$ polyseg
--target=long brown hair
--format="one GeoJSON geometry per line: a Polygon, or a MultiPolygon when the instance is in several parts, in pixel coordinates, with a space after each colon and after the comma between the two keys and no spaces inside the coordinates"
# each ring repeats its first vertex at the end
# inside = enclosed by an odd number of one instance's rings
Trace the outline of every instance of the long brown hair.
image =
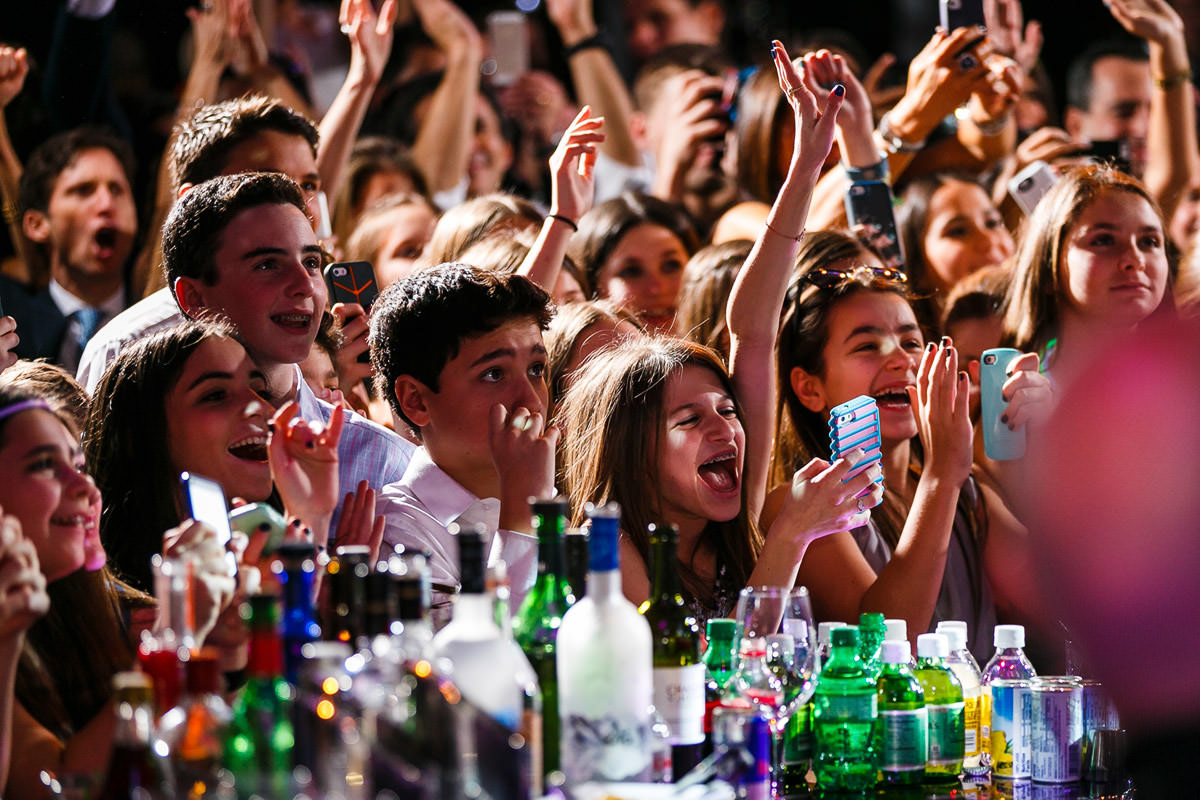
{"type": "MultiPolygon", "coordinates": [[[[1061,263],[1065,242],[1084,211],[1102,194],[1108,192],[1124,192],[1144,199],[1155,212],[1166,236],[1166,225],[1160,208],[1140,181],[1108,165],[1089,165],[1066,170],[1028,218],[1015,253],[1013,274],[1005,301],[1003,343],[1024,352],[1041,352],[1050,340],[1059,334],[1061,307],[1064,301],[1065,289],[1061,274],[1061,263]]],[[[1171,309],[1172,279],[1170,273],[1163,305],[1171,309]]]]}
{"type": "MultiPolygon", "coordinates": [[[[667,337],[637,337],[593,356],[579,371],[562,404],[559,417],[565,430],[562,451],[566,491],[572,499],[574,524],[582,523],[586,503],[602,504],[613,500],[621,506],[622,529],[647,565],[651,564],[647,525],[663,522],[655,442],[659,441],[665,424],[665,389],[669,378],[688,365],[710,369],[730,396],[736,398],[726,368],[715,351],[694,343],[667,337]]],[[[695,571],[695,553],[707,547],[725,568],[727,581],[741,588],[748,579],[762,545],[762,537],[749,516],[743,482],[741,509],[736,517],[728,522],[709,521],[690,562],[680,564],[685,591],[697,598],[712,598],[716,589],[713,576],[702,578],[695,571]]]]}

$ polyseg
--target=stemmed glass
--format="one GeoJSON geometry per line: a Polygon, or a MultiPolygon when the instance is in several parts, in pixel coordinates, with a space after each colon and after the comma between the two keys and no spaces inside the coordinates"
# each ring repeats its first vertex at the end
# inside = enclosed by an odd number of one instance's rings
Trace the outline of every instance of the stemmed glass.
{"type": "Polygon", "coordinates": [[[791,716],[811,698],[815,690],[813,677],[816,643],[809,592],[803,587],[747,587],[740,592],[736,612],[742,633],[740,656],[742,660],[734,680],[736,689],[752,702],[769,722],[773,735],[773,767],[779,767],[783,733],[791,716]]]}

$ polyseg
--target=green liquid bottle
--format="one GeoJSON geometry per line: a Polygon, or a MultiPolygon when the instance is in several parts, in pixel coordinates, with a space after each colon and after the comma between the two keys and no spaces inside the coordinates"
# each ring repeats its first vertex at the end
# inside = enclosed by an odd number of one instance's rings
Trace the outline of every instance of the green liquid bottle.
{"type": "Polygon", "coordinates": [[[874,680],[878,678],[881,665],[880,656],[880,648],[886,636],[887,627],[884,615],[880,613],[866,612],[860,614],[859,627],[859,638],[858,653],[869,676],[874,680]]]}
{"type": "Polygon", "coordinates": [[[542,694],[543,732],[543,768],[546,775],[560,769],[560,727],[557,696],[556,655],[557,637],[563,614],[574,601],[563,569],[563,538],[568,510],[566,498],[535,501],[532,505],[534,527],[539,539],[538,552],[538,574],[534,585],[525,598],[513,623],[514,638],[525,654],[537,675],[542,694]]]}
{"type": "Polygon", "coordinates": [[[883,783],[890,785],[920,785],[924,777],[927,758],[927,717],[923,687],[908,666],[911,655],[910,644],[906,641],[886,640],[881,647],[882,667],[877,683],[879,714],[880,769],[883,783]]]}
{"type": "Polygon", "coordinates": [[[235,704],[224,749],[226,764],[235,777],[238,797],[248,797],[255,793],[265,797],[290,797],[292,756],[295,740],[291,716],[293,688],[283,677],[283,650],[278,629],[279,621],[278,597],[260,593],[251,597],[242,610],[250,631],[247,682],[235,704]]]}
{"type": "Polygon", "coordinates": [[[688,611],[683,597],[678,565],[678,530],[673,526],[657,526],[652,524],[649,528],[651,547],[652,586],[649,599],[640,606],[639,611],[649,623],[652,635],[654,706],[668,726],[674,780],[678,780],[701,760],[704,738],[705,696],[705,667],[701,657],[701,640],[698,622],[688,611]]]}
{"type": "Polygon", "coordinates": [[[734,652],[739,633],[738,623],[731,619],[717,619],[709,619],[706,625],[706,636],[708,644],[702,659],[705,670],[705,708],[704,725],[705,743],[703,749],[705,758],[712,752],[712,719],[714,709],[722,705],[727,693],[729,684],[735,672],[734,652]]]}
{"type": "Polygon", "coordinates": [[[961,682],[944,662],[949,653],[949,644],[945,634],[921,634],[918,638],[918,661],[915,673],[925,692],[925,701],[928,718],[928,756],[926,766],[926,778],[935,781],[955,781],[963,768],[965,748],[965,707],[961,682]]]}
{"type": "Polygon", "coordinates": [[[818,788],[861,791],[875,785],[878,766],[878,757],[874,733],[878,718],[878,701],[875,680],[868,675],[858,654],[859,634],[855,627],[833,629],[831,654],[821,673],[813,699],[814,769],[818,788]]]}

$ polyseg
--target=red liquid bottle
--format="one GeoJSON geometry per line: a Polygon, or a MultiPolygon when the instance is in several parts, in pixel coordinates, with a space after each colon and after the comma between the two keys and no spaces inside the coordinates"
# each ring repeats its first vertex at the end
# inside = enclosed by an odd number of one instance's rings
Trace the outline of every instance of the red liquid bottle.
{"type": "Polygon", "coordinates": [[[114,747],[103,787],[96,796],[97,800],[127,800],[133,796],[147,800],[165,800],[174,797],[165,760],[156,752],[155,745],[152,683],[148,676],[139,672],[119,672],[114,677],[114,700],[117,723],[114,734],[114,747]]]}

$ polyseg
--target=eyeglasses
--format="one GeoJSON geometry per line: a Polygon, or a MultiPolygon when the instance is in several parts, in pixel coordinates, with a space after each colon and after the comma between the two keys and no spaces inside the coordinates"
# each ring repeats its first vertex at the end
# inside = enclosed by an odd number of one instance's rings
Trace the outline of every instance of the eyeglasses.
{"type": "Polygon", "coordinates": [[[899,284],[908,284],[908,277],[903,271],[889,267],[865,265],[859,265],[848,269],[837,269],[822,267],[818,267],[811,270],[804,275],[802,283],[807,282],[822,288],[831,288],[850,281],[866,282],[876,278],[899,284]]]}

